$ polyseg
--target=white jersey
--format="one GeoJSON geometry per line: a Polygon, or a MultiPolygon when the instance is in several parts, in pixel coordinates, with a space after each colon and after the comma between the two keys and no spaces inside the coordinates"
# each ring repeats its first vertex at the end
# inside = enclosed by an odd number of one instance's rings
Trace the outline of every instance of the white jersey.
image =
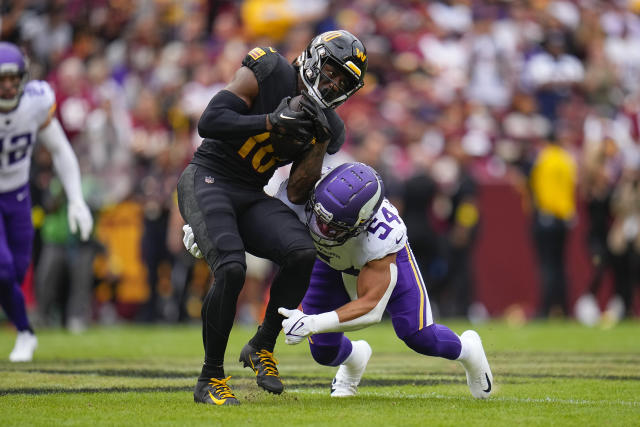
{"type": "MultiPolygon", "coordinates": [[[[400,251],[407,242],[407,231],[406,226],[399,215],[397,209],[385,198],[366,231],[348,240],[341,245],[328,247],[316,244],[319,259],[323,261],[335,270],[356,275],[362,267],[370,261],[382,258],[390,254],[400,251]]],[[[305,205],[295,205],[288,200],[286,189],[287,181],[284,181],[275,196],[281,200],[295,212],[301,221],[306,223],[307,214],[305,205]]]]}
{"type": "Polygon", "coordinates": [[[55,96],[47,81],[30,81],[26,85],[18,105],[14,110],[6,113],[0,113],[0,193],[12,191],[28,183],[32,151],[37,139],[37,134],[40,128],[47,120],[51,111],[55,106],[55,96]]]}

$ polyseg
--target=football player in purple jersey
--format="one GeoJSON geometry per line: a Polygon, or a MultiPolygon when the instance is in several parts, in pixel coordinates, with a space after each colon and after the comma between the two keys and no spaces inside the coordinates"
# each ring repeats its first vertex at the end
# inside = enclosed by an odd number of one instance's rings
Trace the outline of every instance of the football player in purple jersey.
{"type": "Polygon", "coordinates": [[[30,262],[34,232],[31,220],[31,202],[28,183],[32,149],[36,141],[40,141],[51,154],[54,167],[65,191],[68,201],[68,218],[70,230],[74,233],[78,230],[83,241],[89,239],[93,225],[93,219],[82,195],[79,166],[76,157],[62,128],[55,116],[56,104],[54,94],[48,83],[41,81],[28,81],[27,60],[18,47],[12,43],[0,42],[0,303],[18,332],[15,346],[9,357],[12,362],[31,361],[37,345],[37,339],[27,317],[21,285],[30,262]]]}
{"type": "Polygon", "coordinates": [[[285,201],[307,224],[318,251],[318,259],[315,263],[309,288],[302,302],[302,310],[282,308],[278,311],[287,318],[282,322],[287,344],[297,344],[308,337],[312,355],[319,364],[340,367],[332,383],[331,397],[354,396],[371,354],[371,349],[366,341],[351,341],[344,335],[345,331],[360,329],[380,321],[385,311],[390,317],[396,334],[408,347],[421,354],[460,361],[466,370],[467,382],[472,395],[477,398],[488,398],[492,391],[493,377],[479,335],[471,330],[463,332],[460,337],[446,326],[434,323],[426,287],[408,242],[406,227],[395,208],[384,196],[383,182],[373,168],[361,163],[345,163],[328,172],[316,185],[308,203],[304,207],[285,201]]]}
{"type": "MultiPolygon", "coordinates": [[[[467,383],[474,398],[488,398],[492,391],[493,377],[479,336],[474,330],[465,331],[459,336],[446,326],[434,323],[426,288],[408,242],[406,227],[395,208],[384,196],[384,184],[374,169],[362,163],[345,163],[326,173],[316,184],[308,203],[301,205],[290,202],[286,194],[286,181],[276,195],[295,211],[301,221],[306,223],[317,249],[318,258],[314,266],[309,287],[302,303],[302,310],[280,307],[279,312],[287,318],[282,322],[286,344],[297,344],[308,338],[312,356],[319,364],[339,367],[331,388],[331,397],[354,396],[373,350],[365,340],[351,342],[343,332],[363,328],[381,321],[384,311],[389,314],[396,334],[408,347],[421,354],[460,361],[466,371],[467,383]]],[[[185,246],[195,255],[192,239],[185,228],[185,246]]]]}

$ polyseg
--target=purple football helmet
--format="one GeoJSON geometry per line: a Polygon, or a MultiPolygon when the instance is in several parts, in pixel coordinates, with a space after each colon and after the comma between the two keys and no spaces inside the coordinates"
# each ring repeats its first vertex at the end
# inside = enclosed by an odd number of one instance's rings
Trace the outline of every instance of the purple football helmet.
{"type": "Polygon", "coordinates": [[[10,110],[16,107],[22,94],[28,79],[27,66],[27,62],[23,54],[17,46],[8,42],[0,42],[0,78],[4,78],[7,76],[13,76],[18,77],[15,87],[7,90],[4,86],[0,88],[0,110],[10,110]]]}
{"type": "Polygon", "coordinates": [[[307,220],[312,237],[316,243],[326,246],[334,246],[343,244],[346,240],[357,235],[367,228],[384,199],[384,188],[382,180],[373,168],[362,163],[353,162],[343,164],[330,171],[318,181],[310,197],[310,214],[307,220]]]}

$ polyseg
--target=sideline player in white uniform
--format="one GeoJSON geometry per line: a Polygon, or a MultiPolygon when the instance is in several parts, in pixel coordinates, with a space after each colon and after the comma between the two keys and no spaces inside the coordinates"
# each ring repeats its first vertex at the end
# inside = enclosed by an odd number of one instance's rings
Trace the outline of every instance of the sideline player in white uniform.
{"type": "Polygon", "coordinates": [[[68,140],[54,114],[56,105],[54,94],[48,83],[41,81],[28,81],[27,60],[16,45],[6,42],[0,42],[0,304],[17,330],[17,339],[9,358],[12,362],[31,361],[37,345],[37,339],[28,320],[21,285],[30,263],[34,233],[31,217],[31,201],[28,183],[32,149],[37,140],[41,141],[51,154],[55,170],[63,185],[68,201],[68,217],[70,229],[73,233],[79,230],[82,240],[88,240],[94,221],[81,193],[80,171],[77,160],[68,140]]]}
{"type": "MultiPolygon", "coordinates": [[[[406,228],[396,209],[384,196],[383,184],[376,172],[370,167],[361,163],[345,163],[326,173],[316,185],[307,205],[294,205],[286,198],[286,181],[276,196],[292,208],[303,222],[307,223],[318,252],[318,260],[314,265],[309,288],[302,302],[303,311],[280,308],[279,313],[288,318],[283,321],[286,344],[297,344],[309,337],[311,354],[319,364],[340,367],[332,383],[331,397],[354,396],[372,352],[367,341],[351,341],[344,335],[345,331],[360,329],[380,321],[385,310],[390,316],[397,336],[417,353],[460,361],[465,369],[471,394],[477,398],[488,398],[493,388],[493,378],[479,335],[474,331],[465,331],[460,337],[444,325],[434,323],[426,288],[407,241],[406,228]]],[[[185,247],[196,256],[200,254],[189,228],[185,226],[185,247]]]]}

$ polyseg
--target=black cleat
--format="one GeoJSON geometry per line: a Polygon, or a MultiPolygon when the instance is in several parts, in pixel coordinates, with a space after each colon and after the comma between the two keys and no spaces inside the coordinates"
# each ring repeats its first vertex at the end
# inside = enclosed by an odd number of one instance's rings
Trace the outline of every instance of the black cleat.
{"type": "Polygon", "coordinates": [[[226,382],[232,377],[228,377],[223,379],[212,378],[204,381],[198,381],[195,387],[194,394],[194,401],[197,403],[201,403],[219,406],[224,405],[239,405],[240,403],[234,395],[226,382]]]}
{"type": "Polygon", "coordinates": [[[273,357],[273,353],[263,349],[259,351],[248,343],[242,349],[239,361],[244,363],[244,367],[249,367],[255,372],[257,385],[269,392],[276,394],[281,394],[284,388],[277,369],[277,360],[273,357]]]}

